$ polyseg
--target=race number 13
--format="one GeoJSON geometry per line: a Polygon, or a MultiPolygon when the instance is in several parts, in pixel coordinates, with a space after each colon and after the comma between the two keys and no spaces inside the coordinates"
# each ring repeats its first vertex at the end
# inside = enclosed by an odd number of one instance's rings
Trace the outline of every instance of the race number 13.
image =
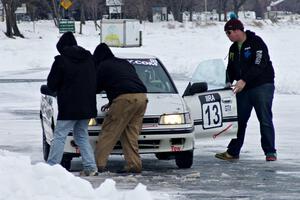
{"type": "Polygon", "coordinates": [[[203,128],[206,129],[217,127],[223,126],[222,125],[222,118],[220,102],[215,102],[211,103],[203,104],[202,108],[203,110],[203,128]]]}
{"type": "Polygon", "coordinates": [[[218,93],[214,93],[212,94],[211,94],[200,96],[199,97],[201,104],[202,109],[203,129],[208,129],[212,128],[221,127],[222,125],[222,117],[223,119],[221,105],[220,101],[221,99],[219,94],[218,93]]]}

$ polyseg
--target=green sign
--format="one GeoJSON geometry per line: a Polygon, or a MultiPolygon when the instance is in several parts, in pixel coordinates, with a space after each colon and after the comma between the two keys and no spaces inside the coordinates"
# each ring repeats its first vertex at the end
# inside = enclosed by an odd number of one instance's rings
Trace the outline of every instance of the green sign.
{"type": "Polygon", "coordinates": [[[59,33],[71,32],[75,33],[75,22],[74,20],[62,19],[59,22],[59,33]]]}

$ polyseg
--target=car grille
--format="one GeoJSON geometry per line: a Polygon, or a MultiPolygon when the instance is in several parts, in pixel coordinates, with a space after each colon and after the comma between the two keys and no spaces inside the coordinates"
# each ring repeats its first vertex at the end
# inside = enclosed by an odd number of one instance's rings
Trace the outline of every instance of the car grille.
{"type": "Polygon", "coordinates": [[[143,120],[143,124],[158,124],[159,122],[159,118],[155,117],[153,118],[144,118],[143,120]]]}
{"type": "MultiPolygon", "coordinates": [[[[138,141],[139,147],[139,149],[158,149],[160,144],[160,140],[145,140],[143,141],[138,141]]],[[[114,148],[114,150],[118,150],[122,149],[121,143],[122,142],[118,141],[114,148]]],[[[73,139],[70,143],[72,147],[78,147],[78,146],[73,139]]]]}
{"type": "MultiPolygon", "coordinates": [[[[159,122],[159,117],[146,117],[148,118],[143,118],[143,124],[158,124],[159,122]]],[[[104,118],[96,118],[97,125],[98,124],[102,124],[104,120],[104,118]]]]}
{"type": "MultiPolygon", "coordinates": [[[[142,141],[138,141],[139,147],[139,149],[157,149],[159,148],[160,140],[144,140],[142,141]]],[[[123,148],[122,147],[120,141],[118,141],[114,148],[114,150],[118,150],[123,148]]]]}

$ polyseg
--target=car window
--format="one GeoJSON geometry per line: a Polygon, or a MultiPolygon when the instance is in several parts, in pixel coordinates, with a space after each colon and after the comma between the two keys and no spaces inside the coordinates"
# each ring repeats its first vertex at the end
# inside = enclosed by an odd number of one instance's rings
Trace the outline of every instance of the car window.
{"type": "Polygon", "coordinates": [[[148,93],[175,93],[176,91],[169,77],[162,66],[161,65],[156,59],[126,59],[132,64],[133,64],[139,77],[147,88],[148,93]]]}
{"type": "Polygon", "coordinates": [[[208,90],[221,89],[225,87],[226,85],[226,69],[224,63],[222,59],[214,59],[210,60],[207,60],[200,63],[197,67],[192,77],[192,83],[199,82],[207,82],[208,86],[208,90]]]}

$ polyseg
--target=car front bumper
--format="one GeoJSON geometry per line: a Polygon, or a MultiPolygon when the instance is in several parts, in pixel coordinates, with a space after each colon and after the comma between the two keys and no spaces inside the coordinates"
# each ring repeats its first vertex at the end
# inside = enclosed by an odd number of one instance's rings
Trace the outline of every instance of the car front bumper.
{"type": "MultiPolygon", "coordinates": [[[[194,126],[186,126],[181,128],[163,128],[165,129],[160,128],[152,129],[154,128],[143,129],[140,134],[138,143],[139,143],[139,154],[153,153],[168,152],[173,152],[188,151],[194,148],[194,126]]],[[[80,155],[80,149],[75,143],[72,132],[70,133],[66,140],[64,151],[66,153],[76,154],[80,155]]],[[[100,130],[93,129],[95,130],[89,130],[89,138],[93,149],[95,150],[98,138],[99,133],[101,134],[100,130]]],[[[122,154],[122,150],[121,143],[118,141],[114,148],[112,154],[122,154]]]]}

